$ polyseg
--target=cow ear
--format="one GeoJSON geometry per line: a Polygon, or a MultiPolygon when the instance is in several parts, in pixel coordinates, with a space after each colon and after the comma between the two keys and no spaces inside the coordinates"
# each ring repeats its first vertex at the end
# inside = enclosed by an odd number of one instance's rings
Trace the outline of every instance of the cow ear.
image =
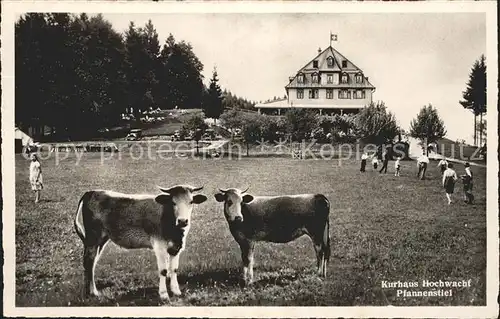
{"type": "Polygon", "coordinates": [[[198,195],[193,196],[193,203],[196,204],[200,204],[206,201],[207,199],[207,197],[206,196],[201,194],[196,194],[198,195]]]}
{"type": "Polygon", "coordinates": [[[242,198],[244,203],[248,203],[252,202],[254,198],[253,196],[249,194],[245,194],[242,198]]]}
{"type": "Polygon", "coordinates": [[[170,202],[171,202],[171,195],[169,194],[159,194],[155,199],[156,202],[160,204],[164,205],[170,202]]]}
{"type": "Polygon", "coordinates": [[[217,202],[223,202],[225,199],[225,194],[221,193],[216,193],[214,196],[217,202]]]}

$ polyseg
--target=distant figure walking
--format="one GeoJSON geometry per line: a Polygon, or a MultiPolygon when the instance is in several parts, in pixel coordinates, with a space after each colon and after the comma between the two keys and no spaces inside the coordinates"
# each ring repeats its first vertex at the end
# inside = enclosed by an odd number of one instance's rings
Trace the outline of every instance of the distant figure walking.
{"type": "Polygon", "coordinates": [[[366,152],[364,152],[361,157],[361,163],[360,172],[365,172],[367,159],[368,159],[368,156],[366,152]]]}
{"type": "Polygon", "coordinates": [[[40,162],[37,155],[33,152],[30,157],[31,157],[30,170],[30,181],[31,187],[35,194],[35,203],[38,203],[40,199],[40,193],[43,188],[43,182],[41,166],[40,162]]]}
{"type": "Polygon", "coordinates": [[[417,176],[422,180],[426,179],[425,178],[425,174],[429,163],[429,159],[425,153],[425,151],[417,160],[418,172],[417,176]]]}
{"type": "Polygon", "coordinates": [[[464,196],[464,202],[468,204],[473,204],[474,198],[473,193],[472,195],[473,181],[473,177],[472,173],[470,169],[470,165],[469,163],[465,163],[465,174],[461,176],[463,182],[464,196]]]}
{"type": "Polygon", "coordinates": [[[400,164],[401,160],[401,157],[397,157],[395,164],[395,176],[400,176],[401,162],[400,164]]]}
{"type": "Polygon", "coordinates": [[[449,205],[452,203],[451,196],[452,195],[454,191],[454,187],[457,180],[458,179],[456,173],[453,169],[453,164],[449,163],[447,168],[443,174],[442,183],[446,193],[447,200],[449,205]]]}
{"type": "Polygon", "coordinates": [[[375,152],[372,156],[372,165],[374,170],[377,170],[378,166],[378,162],[377,153],[375,152]]]}
{"type": "Polygon", "coordinates": [[[379,173],[382,173],[383,170],[385,174],[386,172],[387,174],[387,169],[389,158],[389,153],[387,149],[385,149],[382,156],[383,156],[383,165],[380,170],[379,173]]]}
{"type": "Polygon", "coordinates": [[[439,161],[438,165],[439,169],[440,167],[441,175],[444,173],[448,166],[448,162],[446,160],[444,156],[443,156],[441,160],[439,161]]]}

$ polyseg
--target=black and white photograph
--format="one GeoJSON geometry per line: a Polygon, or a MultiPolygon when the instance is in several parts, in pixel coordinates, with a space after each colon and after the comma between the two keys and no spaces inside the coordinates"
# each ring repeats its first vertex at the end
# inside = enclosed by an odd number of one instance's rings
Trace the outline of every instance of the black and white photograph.
{"type": "Polygon", "coordinates": [[[4,276],[4,312],[6,316],[166,316],[185,317],[423,317],[493,318],[498,316],[499,267],[498,252],[498,68],[496,3],[491,1],[391,4],[280,3],[197,3],[51,2],[35,1],[23,4],[8,1],[2,4],[2,113],[2,176],[4,276]]]}

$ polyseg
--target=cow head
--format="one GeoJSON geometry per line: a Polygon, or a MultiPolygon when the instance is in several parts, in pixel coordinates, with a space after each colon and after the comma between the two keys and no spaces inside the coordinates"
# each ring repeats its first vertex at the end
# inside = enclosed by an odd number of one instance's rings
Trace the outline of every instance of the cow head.
{"type": "Polygon", "coordinates": [[[159,187],[162,193],[155,198],[155,201],[172,209],[175,225],[181,228],[185,228],[189,225],[194,204],[200,204],[206,201],[207,199],[206,195],[199,194],[193,195],[194,192],[199,191],[204,187],[194,187],[187,185],[178,185],[167,189],[159,187]]]}
{"type": "Polygon", "coordinates": [[[243,216],[241,211],[241,207],[243,203],[249,203],[255,198],[249,194],[245,194],[248,189],[242,191],[238,189],[232,188],[230,189],[220,189],[219,188],[220,192],[214,195],[216,200],[224,203],[224,213],[226,218],[228,222],[243,222],[243,216]]]}

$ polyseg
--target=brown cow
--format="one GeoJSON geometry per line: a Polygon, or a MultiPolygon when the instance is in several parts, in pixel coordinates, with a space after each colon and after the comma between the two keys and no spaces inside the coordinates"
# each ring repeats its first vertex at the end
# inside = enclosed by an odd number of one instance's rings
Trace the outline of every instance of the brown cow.
{"type": "Polygon", "coordinates": [[[220,193],[215,194],[216,201],[224,203],[224,213],[232,235],[239,245],[241,250],[243,265],[243,278],[246,284],[251,284],[253,280],[254,250],[254,242],[259,241],[278,243],[286,243],[294,240],[305,234],[312,238],[317,258],[317,269],[318,275],[326,277],[327,264],[331,253],[329,230],[329,217],[330,205],[328,200],[323,194],[311,194],[276,196],[253,196],[236,188],[226,189],[220,189],[220,193]]]}
{"type": "Polygon", "coordinates": [[[76,230],[84,245],[84,260],[85,294],[99,295],[95,285],[94,276],[95,266],[107,243],[111,241],[120,246],[127,249],[133,249],[144,248],[153,249],[155,253],[159,272],[159,297],[168,301],[169,297],[166,285],[166,277],[170,276],[170,289],[174,295],[181,295],[177,279],[177,273],[180,254],[185,247],[186,239],[190,226],[191,213],[193,209],[193,204],[200,204],[207,200],[207,196],[199,194],[192,195],[203,188],[186,185],[178,185],[167,189],[161,188],[162,193],[158,195],[139,195],[125,194],[103,190],[87,191],[79,201],[77,214],[74,222],[76,230]]]}

